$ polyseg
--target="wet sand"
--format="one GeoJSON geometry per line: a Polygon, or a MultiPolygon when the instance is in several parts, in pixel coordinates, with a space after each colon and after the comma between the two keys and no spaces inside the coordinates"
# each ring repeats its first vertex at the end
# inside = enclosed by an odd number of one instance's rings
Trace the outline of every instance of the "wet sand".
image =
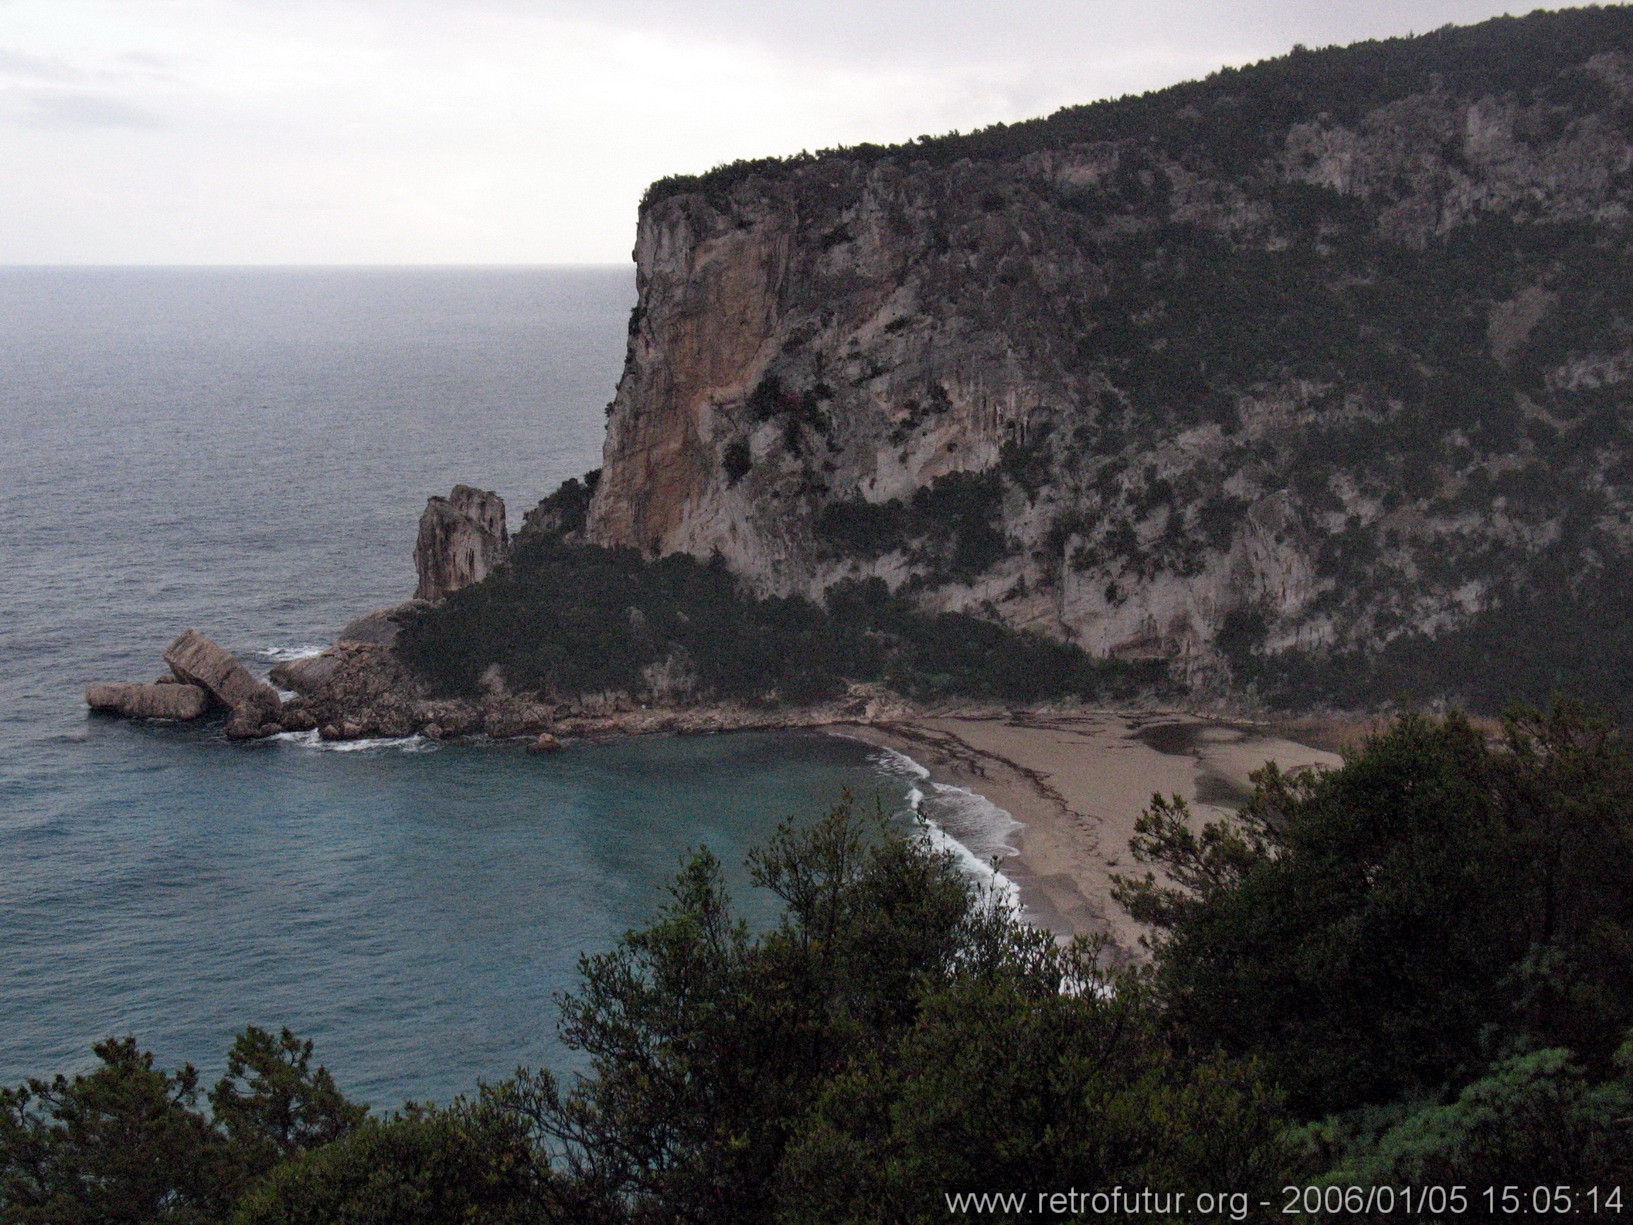
{"type": "Polygon", "coordinates": [[[1200,823],[1227,816],[1251,791],[1250,773],[1272,760],[1284,770],[1340,764],[1337,754],[1299,743],[1264,725],[1217,721],[1178,712],[1141,714],[1012,712],[987,716],[940,717],[844,728],[844,733],[904,752],[931,770],[936,778],[975,790],[1023,823],[1018,855],[1003,863],[1003,871],[1019,885],[1030,919],[1062,935],[1103,933],[1125,957],[1140,957],[1143,931],[1110,897],[1112,873],[1144,874],[1127,849],[1136,821],[1156,794],[1182,796],[1200,823]]]}

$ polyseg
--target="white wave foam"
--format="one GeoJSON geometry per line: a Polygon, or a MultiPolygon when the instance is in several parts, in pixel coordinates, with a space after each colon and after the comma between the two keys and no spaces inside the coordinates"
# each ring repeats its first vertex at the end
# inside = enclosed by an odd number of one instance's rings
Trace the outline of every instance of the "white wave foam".
{"type": "Polygon", "coordinates": [[[893,776],[920,779],[928,779],[931,773],[928,769],[907,755],[888,747],[878,746],[871,758],[882,772],[893,776]]]}
{"type": "Polygon", "coordinates": [[[400,752],[413,753],[434,751],[440,747],[438,743],[418,734],[408,737],[374,738],[328,741],[322,739],[316,729],[305,731],[289,731],[276,734],[269,738],[306,748],[336,752],[353,752],[380,749],[393,749],[400,752]]]}
{"type": "Polygon", "coordinates": [[[951,852],[961,867],[996,898],[997,902],[1018,914],[1023,913],[1018,885],[998,868],[998,863],[1018,852],[1010,840],[1024,825],[978,792],[956,785],[930,781],[930,771],[920,763],[893,748],[881,747],[873,756],[874,764],[887,776],[914,780],[906,795],[907,807],[934,850],[951,852]],[[927,794],[917,783],[926,783],[930,790],[927,794]]]}
{"type": "Polygon", "coordinates": [[[993,897],[996,903],[1019,916],[1024,914],[1019,886],[993,863],[980,858],[960,841],[953,837],[931,820],[921,815],[919,825],[931,847],[940,852],[951,852],[959,866],[993,897]]]}
{"type": "Polygon", "coordinates": [[[280,663],[315,657],[327,649],[325,645],[304,643],[296,646],[270,646],[261,648],[255,653],[260,657],[274,663],[280,663]]]}
{"type": "Polygon", "coordinates": [[[936,822],[982,857],[1008,857],[1019,852],[1012,839],[1025,827],[1009,811],[1001,808],[985,796],[968,788],[947,783],[933,782],[927,801],[936,822]]]}

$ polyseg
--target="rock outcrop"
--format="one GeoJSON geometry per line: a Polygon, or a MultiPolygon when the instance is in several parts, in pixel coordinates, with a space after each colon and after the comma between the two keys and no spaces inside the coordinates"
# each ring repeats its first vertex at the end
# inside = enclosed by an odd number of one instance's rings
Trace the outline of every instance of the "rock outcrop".
{"type": "MultiPolygon", "coordinates": [[[[423,601],[412,600],[402,604],[372,612],[356,618],[343,627],[337,637],[337,644],[351,643],[390,646],[395,642],[400,628],[399,617],[425,605],[423,601]]],[[[502,527],[503,513],[501,502],[500,521],[502,527]]]]}
{"type": "Polygon", "coordinates": [[[1606,7],[1289,57],[1163,92],[961,137],[740,165],[655,185],[642,207],[635,250],[639,298],[583,538],[650,554],[719,555],[758,592],[821,595],[835,582],[880,578],[931,610],[968,611],[1074,643],[1100,658],[1163,658],[1197,682],[1300,652],[1335,657],[1483,623],[1498,638],[1537,618],[1510,611],[1577,574],[1607,628],[1623,624],[1633,553],[1633,486],[1625,479],[1633,372],[1633,282],[1633,10],[1606,7]]]}
{"type": "Polygon", "coordinates": [[[164,660],[180,680],[203,689],[219,705],[230,710],[229,734],[240,737],[268,734],[281,730],[279,719],[282,704],[275,690],[269,685],[255,679],[233,655],[194,629],[189,629],[175,639],[164,651],[164,660]]]}
{"type": "Polygon", "coordinates": [[[303,694],[317,692],[331,681],[339,662],[339,655],[332,649],[320,654],[282,662],[270,669],[269,678],[277,686],[303,694]]]}
{"type": "Polygon", "coordinates": [[[98,683],[86,687],[85,701],[94,710],[129,717],[189,721],[202,717],[210,706],[210,697],[202,687],[172,681],[152,684],[124,683],[98,683]]]}
{"type": "Polygon", "coordinates": [[[171,673],[150,684],[111,683],[93,684],[87,687],[85,698],[91,709],[132,717],[186,720],[198,719],[214,708],[227,711],[226,734],[232,739],[250,739],[273,735],[285,729],[286,712],[277,692],[269,685],[255,679],[232,654],[192,628],[171,642],[163,654],[171,673]]]}
{"type": "Polygon", "coordinates": [[[431,497],[421,519],[415,551],[415,562],[418,578],[415,599],[438,601],[456,590],[480,581],[504,560],[510,546],[505,506],[498,494],[456,484],[448,498],[431,497]]]}
{"type": "Polygon", "coordinates": [[[422,684],[406,672],[387,647],[372,643],[344,642],[315,657],[281,664],[271,672],[274,679],[300,695],[292,705],[331,739],[370,736],[402,737],[415,734],[434,718],[422,715],[425,698],[422,684]]]}
{"type": "Polygon", "coordinates": [[[269,679],[278,686],[308,696],[329,693],[337,684],[344,685],[345,679],[341,672],[343,665],[359,656],[358,647],[389,649],[399,633],[399,616],[425,604],[416,600],[369,613],[354,619],[339,631],[335,646],[318,654],[279,663],[270,670],[269,679]]]}

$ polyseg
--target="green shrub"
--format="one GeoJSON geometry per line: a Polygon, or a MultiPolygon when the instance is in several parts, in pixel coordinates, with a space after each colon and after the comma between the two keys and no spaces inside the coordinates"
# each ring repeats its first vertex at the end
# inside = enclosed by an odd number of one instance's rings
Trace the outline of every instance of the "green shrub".
{"type": "Polygon", "coordinates": [[[509,563],[480,583],[453,593],[445,603],[406,615],[396,650],[405,663],[446,694],[476,694],[484,671],[497,664],[511,689],[564,697],[608,690],[643,695],[649,687],[642,671],[667,660],[682,663],[696,678],[695,698],[808,704],[841,693],[846,683],[887,681],[907,694],[1032,700],[1060,696],[1113,696],[1161,684],[1162,668],[1092,661],[1077,648],[964,614],[926,614],[879,584],[838,584],[824,606],[798,597],[756,598],[746,593],[718,559],[706,564],[681,554],[648,561],[634,553],[534,536],[523,538],[509,563]]]}

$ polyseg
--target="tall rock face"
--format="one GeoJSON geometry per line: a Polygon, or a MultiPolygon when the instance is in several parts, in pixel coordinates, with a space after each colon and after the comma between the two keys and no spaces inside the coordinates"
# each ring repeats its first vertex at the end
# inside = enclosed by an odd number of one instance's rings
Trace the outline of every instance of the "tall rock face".
{"type": "MultiPolygon", "coordinates": [[[[821,594],[837,581],[880,578],[931,608],[974,612],[1077,643],[1097,656],[1170,658],[1195,678],[1245,676],[1280,659],[1374,655],[1390,643],[1470,632],[1512,636],[1543,614],[1537,592],[1568,589],[1592,603],[1633,573],[1633,437],[1628,433],[1633,344],[1633,9],[1540,14],[1412,38],[1294,55],[1173,89],[969,135],[734,166],[655,184],[642,208],[635,251],[640,292],[585,533],[594,543],[721,556],[758,591],[821,594]]],[[[1608,604],[1591,615],[1622,624],[1626,610],[1608,604]]]]}
{"type": "Polygon", "coordinates": [[[415,561],[418,583],[414,598],[435,601],[484,578],[505,559],[510,544],[504,501],[496,493],[456,484],[448,498],[431,497],[421,519],[415,549],[415,561]]]}

